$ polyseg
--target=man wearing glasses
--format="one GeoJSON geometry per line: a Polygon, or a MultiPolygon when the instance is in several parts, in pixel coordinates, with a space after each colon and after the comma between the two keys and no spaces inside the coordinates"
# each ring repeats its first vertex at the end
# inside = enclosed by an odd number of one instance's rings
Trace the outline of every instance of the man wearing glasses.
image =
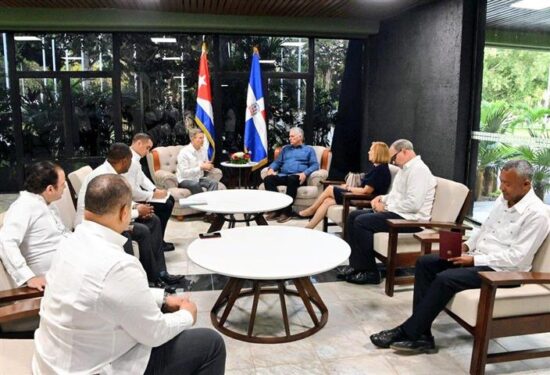
{"type": "MultiPolygon", "coordinates": [[[[376,264],[373,246],[374,233],[390,231],[386,219],[430,220],[435,192],[436,180],[427,166],[414,151],[413,144],[404,138],[394,142],[390,148],[391,162],[400,168],[394,180],[391,191],[386,195],[376,197],[371,202],[372,210],[358,210],[350,213],[347,220],[348,236],[347,240],[352,250],[350,257],[350,265],[343,268],[337,276],[351,283],[360,284],[379,284],[381,280],[376,264]]],[[[419,228],[406,228],[402,232],[416,232],[422,230],[419,228]]]]}

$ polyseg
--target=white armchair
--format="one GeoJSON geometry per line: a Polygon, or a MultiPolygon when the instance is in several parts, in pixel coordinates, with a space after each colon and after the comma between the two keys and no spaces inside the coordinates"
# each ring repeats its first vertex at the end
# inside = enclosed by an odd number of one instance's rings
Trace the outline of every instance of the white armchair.
{"type": "MultiPolygon", "coordinates": [[[[297,191],[297,195],[293,205],[294,211],[298,211],[310,206],[320,194],[323,190],[322,180],[323,181],[327,179],[332,156],[330,149],[322,146],[312,146],[315,151],[320,168],[319,170],[315,171],[308,177],[306,185],[299,187],[297,191]]],[[[261,170],[261,178],[264,179],[267,173],[267,167],[261,170]]],[[[279,192],[285,193],[287,188],[283,185],[278,187],[279,192]]],[[[275,159],[282,148],[277,148],[274,155],[275,159]]],[[[263,182],[258,188],[262,190],[265,189],[263,182]]]]}
{"type": "MultiPolygon", "coordinates": [[[[188,197],[192,193],[187,189],[178,187],[178,182],[176,177],[177,163],[177,157],[183,145],[172,146],[157,147],[150,152],[147,156],[147,161],[151,177],[156,186],[163,189],[167,189],[175,199],[175,203],[172,215],[181,218],[186,215],[198,213],[199,211],[186,207],[179,206],[179,199],[188,197]]],[[[218,181],[218,190],[226,189],[225,185],[220,181],[223,175],[221,170],[217,168],[213,168],[208,174],[209,178],[218,181]]]]}

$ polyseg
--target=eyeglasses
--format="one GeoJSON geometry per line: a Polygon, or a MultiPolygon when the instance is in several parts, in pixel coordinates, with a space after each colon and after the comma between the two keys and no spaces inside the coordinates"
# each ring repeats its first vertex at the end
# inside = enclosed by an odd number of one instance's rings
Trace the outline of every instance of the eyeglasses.
{"type": "Polygon", "coordinates": [[[395,164],[396,159],[398,155],[402,150],[400,150],[394,154],[390,159],[390,164],[395,164]]]}

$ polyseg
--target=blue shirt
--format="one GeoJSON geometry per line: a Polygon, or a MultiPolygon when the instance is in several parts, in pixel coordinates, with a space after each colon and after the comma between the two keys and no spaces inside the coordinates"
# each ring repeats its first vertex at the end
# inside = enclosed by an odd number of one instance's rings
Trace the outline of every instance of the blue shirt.
{"type": "Polygon", "coordinates": [[[296,147],[289,145],[283,147],[277,158],[269,167],[274,171],[278,171],[281,176],[303,173],[308,176],[313,172],[319,169],[319,164],[314,150],[312,147],[305,145],[301,145],[296,147]]]}

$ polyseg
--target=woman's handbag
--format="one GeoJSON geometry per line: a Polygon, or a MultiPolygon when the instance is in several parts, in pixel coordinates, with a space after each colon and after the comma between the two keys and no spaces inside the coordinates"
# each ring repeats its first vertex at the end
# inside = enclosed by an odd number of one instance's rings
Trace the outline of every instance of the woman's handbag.
{"type": "Polygon", "coordinates": [[[348,187],[361,187],[362,175],[361,173],[353,173],[351,172],[346,175],[345,182],[348,187]]]}

